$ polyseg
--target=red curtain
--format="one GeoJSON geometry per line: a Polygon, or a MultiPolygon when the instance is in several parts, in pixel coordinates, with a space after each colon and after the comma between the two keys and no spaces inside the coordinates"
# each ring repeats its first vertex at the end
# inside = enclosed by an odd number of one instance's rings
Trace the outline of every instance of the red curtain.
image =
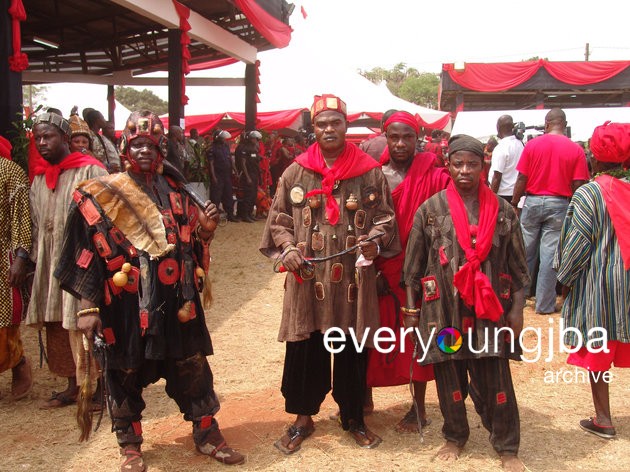
{"type": "MultiPolygon", "coordinates": [[[[450,120],[450,115],[447,114],[441,118],[435,121],[431,122],[425,120],[419,114],[415,114],[415,118],[422,127],[434,129],[443,129],[449,124],[450,120]]],[[[361,112],[357,113],[348,114],[347,119],[350,124],[357,120],[366,115],[375,120],[380,122],[382,118],[382,112],[361,112]]]]}
{"type": "Polygon", "coordinates": [[[549,74],[558,80],[568,84],[577,85],[583,85],[601,82],[609,79],[620,73],[630,65],[630,61],[597,61],[595,62],[545,62],[545,68],[549,74]]]}
{"type": "Polygon", "coordinates": [[[273,45],[277,48],[284,48],[289,44],[292,31],[291,27],[285,24],[268,13],[253,0],[235,0],[236,6],[241,10],[257,31],[273,45]]]}
{"type": "Polygon", "coordinates": [[[191,71],[204,70],[211,69],[229,65],[240,61],[236,59],[232,58],[222,58],[224,59],[219,59],[205,62],[192,65],[189,66],[191,71]]]}
{"type": "Polygon", "coordinates": [[[508,90],[517,86],[530,79],[543,66],[551,76],[562,82],[573,85],[586,85],[601,82],[609,79],[620,73],[630,65],[630,61],[604,61],[582,62],[552,62],[543,60],[512,63],[495,63],[491,64],[475,63],[466,63],[463,71],[456,71],[453,64],[443,64],[443,71],[448,73],[451,79],[456,83],[467,89],[483,92],[495,92],[508,90]]]}
{"type": "MultiPolygon", "coordinates": [[[[200,135],[208,132],[217,127],[226,114],[224,113],[214,114],[191,116],[185,116],[185,129],[189,130],[194,127],[198,130],[200,135]]],[[[166,130],[169,128],[169,119],[167,115],[160,118],[166,130]]]]}
{"type": "MultiPolygon", "coordinates": [[[[303,110],[304,109],[296,109],[292,110],[288,110],[267,112],[257,112],[256,127],[258,129],[270,130],[286,128],[290,127],[300,116],[303,110]]],[[[245,123],[245,113],[237,112],[229,112],[227,115],[243,126],[245,123]]]]}

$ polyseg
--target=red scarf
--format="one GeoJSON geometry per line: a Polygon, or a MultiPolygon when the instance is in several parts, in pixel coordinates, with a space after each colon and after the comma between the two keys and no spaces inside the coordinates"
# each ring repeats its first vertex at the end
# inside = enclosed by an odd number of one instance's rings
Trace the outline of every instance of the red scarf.
{"type": "Polygon", "coordinates": [[[105,169],[105,166],[99,161],[93,157],[83,154],[79,152],[75,152],[68,155],[60,162],[56,164],[52,164],[42,158],[35,163],[33,169],[34,175],[40,175],[45,174],[46,184],[49,189],[55,190],[61,172],[68,169],[84,167],[90,165],[95,165],[105,169]]]}
{"type": "Polygon", "coordinates": [[[467,306],[473,307],[477,318],[490,320],[494,322],[498,321],[503,313],[503,308],[488,278],[480,269],[480,265],[487,257],[490,251],[498,214],[498,202],[497,197],[483,182],[479,183],[478,197],[479,201],[479,226],[470,225],[464,203],[452,181],[446,189],[446,196],[449,205],[458,243],[465,253],[467,261],[455,275],[452,283],[458,290],[462,299],[467,306]],[[471,243],[471,236],[476,237],[475,249],[471,243]]]}
{"type": "Polygon", "coordinates": [[[337,224],[340,212],[338,203],[332,196],[333,187],[336,181],[350,179],[363,174],[370,170],[380,166],[373,158],[358,149],[355,145],[346,143],[344,150],[337,158],[331,168],[327,167],[320,148],[319,144],[315,143],[308,148],[307,152],[300,155],[295,160],[298,164],[323,176],[321,189],[314,189],[306,194],[307,198],[314,195],[323,194],[326,196],[326,214],[329,221],[333,225],[337,224]]]}
{"type": "Polygon", "coordinates": [[[630,269],[630,215],[627,210],[627,205],[630,200],[630,184],[608,175],[600,175],[594,179],[601,189],[603,197],[615,231],[624,265],[626,271],[630,269]]]}

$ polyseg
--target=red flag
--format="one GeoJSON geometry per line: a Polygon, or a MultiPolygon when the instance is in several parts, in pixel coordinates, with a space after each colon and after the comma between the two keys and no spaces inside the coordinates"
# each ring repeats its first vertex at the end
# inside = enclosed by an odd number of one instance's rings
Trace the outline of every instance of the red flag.
{"type": "Polygon", "coordinates": [[[306,19],[308,15],[307,14],[306,10],[305,10],[304,6],[301,6],[301,13],[304,19],[306,19]]]}

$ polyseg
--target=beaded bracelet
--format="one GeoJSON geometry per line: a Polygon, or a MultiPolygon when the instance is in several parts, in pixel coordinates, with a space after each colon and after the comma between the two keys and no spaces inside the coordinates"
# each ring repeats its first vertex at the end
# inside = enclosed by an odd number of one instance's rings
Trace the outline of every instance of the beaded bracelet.
{"type": "Polygon", "coordinates": [[[100,312],[100,311],[99,307],[91,307],[93,308],[88,308],[80,310],[75,314],[78,318],[92,314],[97,314],[97,316],[100,312]]]}
{"type": "Polygon", "coordinates": [[[413,308],[401,307],[400,309],[403,314],[409,316],[418,316],[421,310],[418,308],[413,308]]]}

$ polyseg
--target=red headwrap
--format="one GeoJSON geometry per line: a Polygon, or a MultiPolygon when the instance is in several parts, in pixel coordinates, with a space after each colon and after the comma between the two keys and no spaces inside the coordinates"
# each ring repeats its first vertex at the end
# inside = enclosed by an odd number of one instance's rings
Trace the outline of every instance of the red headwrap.
{"type": "Polygon", "coordinates": [[[9,160],[11,160],[11,154],[12,146],[10,142],[5,138],[2,136],[0,136],[0,156],[5,158],[9,160]]]}
{"type": "Polygon", "coordinates": [[[312,119],[321,112],[329,110],[336,111],[343,114],[345,116],[347,116],[347,108],[346,103],[336,96],[331,94],[326,94],[314,97],[314,102],[311,108],[311,117],[312,119]]]}
{"type": "Polygon", "coordinates": [[[608,121],[603,125],[596,127],[590,142],[590,149],[596,159],[603,162],[623,163],[630,158],[630,124],[624,123],[612,123],[608,121]]]}
{"type": "Polygon", "coordinates": [[[389,125],[395,122],[405,124],[409,126],[419,135],[420,128],[419,124],[415,117],[409,113],[404,111],[398,111],[389,117],[385,123],[383,128],[385,132],[386,132],[389,125]]]}

